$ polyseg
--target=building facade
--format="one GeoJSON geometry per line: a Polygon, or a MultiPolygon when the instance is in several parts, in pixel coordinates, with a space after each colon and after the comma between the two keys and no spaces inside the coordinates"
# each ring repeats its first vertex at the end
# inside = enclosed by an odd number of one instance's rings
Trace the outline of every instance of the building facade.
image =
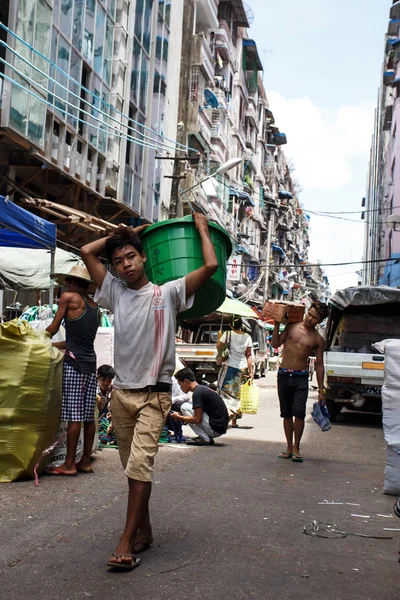
{"type": "MultiPolygon", "coordinates": [[[[0,73],[2,84],[1,124],[3,138],[0,154],[1,181],[0,193],[10,193],[10,186],[16,201],[26,196],[46,200],[105,220],[130,223],[140,218],[152,223],[168,215],[171,181],[163,177],[168,165],[158,158],[174,152],[177,121],[176,90],[179,84],[179,70],[175,67],[181,56],[183,0],[163,1],[141,0],[7,0],[0,7],[1,22],[7,26],[1,29],[0,73]]],[[[79,247],[95,229],[89,219],[85,228],[67,212],[64,216],[65,223],[59,222],[59,234],[79,247]]],[[[38,210],[50,208],[42,203],[38,210]]]]}
{"type": "Polygon", "coordinates": [[[286,142],[286,136],[278,128],[269,105],[262,78],[262,65],[256,44],[252,39],[245,5],[240,1],[223,1],[193,0],[185,2],[183,42],[184,51],[181,62],[178,140],[191,148],[187,157],[182,153],[175,162],[170,217],[178,216],[190,211],[194,205],[227,228],[235,242],[234,253],[228,273],[228,291],[235,297],[261,303],[265,297],[298,299],[307,293],[306,280],[312,275],[303,271],[300,265],[307,262],[309,239],[309,219],[300,206],[282,147],[286,142]],[[223,174],[213,175],[221,165],[236,157],[242,158],[241,164],[223,174]],[[206,177],[211,177],[208,181],[201,183],[206,177]]]}
{"type": "Polygon", "coordinates": [[[396,287],[400,285],[400,265],[393,260],[387,260],[400,258],[400,216],[396,222],[396,215],[400,215],[400,172],[399,168],[400,156],[400,145],[397,132],[400,131],[400,2],[393,2],[390,12],[388,29],[385,35],[384,57],[382,71],[382,85],[378,93],[378,100],[375,117],[367,182],[367,192],[362,204],[362,216],[365,220],[364,265],[362,279],[363,285],[387,285],[396,287]]]}
{"type": "MultiPolygon", "coordinates": [[[[228,294],[260,304],[266,297],[298,299],[308,294],[315,274],[307,266],[309,240],[309,218],[300,205],[295,184],[283,150],[287,136],[278,129],[263,84],[263,69],[256,43],[251,37],[249,8],[240,0],[4,0],[0,6],[0,65],[1,101],[0,192],[57,223],[60,243],[76,248],[104,232],[108,224],[153,222],[187,214],[195,207],[226,228],[234,241],[234,252],[228,272],[228,294]],[[228,161],[239,158],[241,163],[217,173],[228,161]]],[[[319,294],[318,286],[311,293],[319,294]]]]}

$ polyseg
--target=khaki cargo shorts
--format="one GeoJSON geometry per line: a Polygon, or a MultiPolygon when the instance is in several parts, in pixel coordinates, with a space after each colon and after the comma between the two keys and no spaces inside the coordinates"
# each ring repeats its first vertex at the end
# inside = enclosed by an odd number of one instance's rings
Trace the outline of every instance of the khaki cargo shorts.
{"type": "Polygon", "coordinates": [[[152,476],[154,460],[158,450],[158,442],[172,403],[172,396],[171,392],[148,393],[131,390],[123,390],[115,389],[112,391],[111,402],[112,422],[115,430],[121,462],[127,477],[135,480],[147,482],[152,481],[152,476]]]}

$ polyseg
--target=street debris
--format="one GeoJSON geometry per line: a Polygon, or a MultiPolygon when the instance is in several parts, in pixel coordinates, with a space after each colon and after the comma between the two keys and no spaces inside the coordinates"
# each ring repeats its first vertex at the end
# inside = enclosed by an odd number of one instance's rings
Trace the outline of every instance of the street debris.
{"type": "Polygon", "coordinates": [[[393,537],[385,536],[378,536],[353,532],[348,532],[340,530],[336,524],[332,524],[320,522],[313,520],[311,524],[303,526],[303,532],[307,535],[314,537],[319,537],[329,539],[334,539],[345,538],[349,536],[361,537],[370,539],[389,540],[393,540],[393,537]]]}
{"type": "Polygon", "coordinates": [[[352,514],[350,515],[353,517],[368,519],[371,517],[369,515],[352,514]]]}

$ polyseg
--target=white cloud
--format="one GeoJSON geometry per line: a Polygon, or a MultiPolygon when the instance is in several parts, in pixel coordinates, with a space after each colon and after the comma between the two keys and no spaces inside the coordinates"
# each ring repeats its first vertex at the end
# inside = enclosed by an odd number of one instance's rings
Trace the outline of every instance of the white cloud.
{"type": "MultiPolygon", "coordinates": [[[[360,211],[360,201],[365,192],[365,187],[374,117],[374,104],[344,105],[335,110],[329,110],[319,107],[308,97],[284,98],[279,92],[271,92],[267,95],[279,129],[287,134],[288,142],[285,151],[286,156],[294,161],[296,168],[294,175],[303,189],[300,200],[306,209],[317,211],[360,211]]],[[[345,216],[352,221],[323,217],[311,214],[311,222],[309,259],[311,263],[318,259],[324,264],[357,261],[361,259],[363,248],[364,228],[359,213],[345,216]]],[[[360,264],[344,266],[327,267],[326,271],[331,280],[332,291],[357,284],[357,276],[355,272],[361,268],[360,264]]]]}
{"type": "Polygon", "coordinates": [[[317,106],[307,97],[286,99],[279,92],[270,92],[268,96],[270,105],[280,130],[286,133],[288,138],[287,156],[293,159],[296,165],[296,177],[304,189],[344,189],[351,179],[352,160],[362,157],[368,158],[373,125],[374,104],[366,104],[342,106],[336,111],[326,110],[317,106]]]}

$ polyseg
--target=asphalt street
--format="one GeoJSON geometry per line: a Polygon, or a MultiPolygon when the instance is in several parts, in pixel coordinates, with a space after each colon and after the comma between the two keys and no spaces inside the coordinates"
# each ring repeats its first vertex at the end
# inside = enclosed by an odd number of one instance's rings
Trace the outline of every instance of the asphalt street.
{"type": "MultiPolygon", "coordinates": [[[[260,381],[261,400],[258,416],[244,416],[238,430],[231,430],[212,447],[198,448],[170,445],[159,448],[151,505],[155,541],[153,547],[143,555],[140,567],[129,573],[114,573],[107,570],[106,563],[115,546],[124,522],[128,487],[115,449],[98,452],[93,465],[96,474],[65,478],[42,477],[38,488],[30,481],[0,485],[0,570],[2,598],[17,600],[36,598],[40,600],[131,599],[178,599],[205,600],[223,598],[282,600],[291,597],[297,600],[397,600],[400,569],[398,558],[400,531],[388,532],[385,528],[400,528],[400,519],[391,516],[395,498],[381,494],[384,469],[384,443],[379,416],[342,414],[329,432],[323,434],[308,415],[302,451],[305,459],[301,465],[276,458],[285,447],[277,403],[274,374],[260,381]],[[374,536],[393,536],[391,540],[351,536],[329,539],[307,536],[302,529],[314,521],[338,525],[339,530],[374,536]]],[[[311,393],[308,408],[310,413],[315,396],[311,393]]]]}

